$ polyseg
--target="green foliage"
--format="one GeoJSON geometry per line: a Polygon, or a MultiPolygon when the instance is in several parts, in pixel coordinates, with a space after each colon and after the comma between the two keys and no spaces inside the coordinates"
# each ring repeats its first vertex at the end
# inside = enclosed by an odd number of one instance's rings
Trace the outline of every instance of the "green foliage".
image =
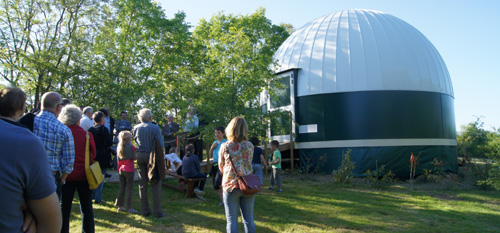
{"type": "MultiPolygon", "coordinates": [[[[481,118],[477,118],[475,122],[470,123],[466,126],[462,126],[462,130],[457,136],[457,141],[459,145],[466,145],[465,146],[466,153],[468,157],[485,157],[489,153],[490,149],[489,144],[491,139],[490,132],[484,129],[484,124],[481,120],[481,118]]],[[[459,151],[463,147],[459,146],[459,151]]]]}
{"type": "Polygon", "coordinates": [[[342,162],[341,166],[337,169],[333,171],[333,175],[334,179],[336,182],[345,184],[346,183],[350,183],[350,179],[352,174],[352,170],[354,170],[355,166],[355,162],[351,162],[350,157],[351,149],[350,149],[345,152],[342,152],[342,162]]]}
{"type": "Polygon", "coordinates": [[[377,190],[382,189],[388,188],[389,186],[397,181],[397,178],[395,178],[395,174],[390,170],[384,174],[385,170],[385,164],[379,167],[378,168],[378,163],[376,160],[376,170],[372,171],[368,170],[363,174],[368,181],[371,186],[377,190]]]}

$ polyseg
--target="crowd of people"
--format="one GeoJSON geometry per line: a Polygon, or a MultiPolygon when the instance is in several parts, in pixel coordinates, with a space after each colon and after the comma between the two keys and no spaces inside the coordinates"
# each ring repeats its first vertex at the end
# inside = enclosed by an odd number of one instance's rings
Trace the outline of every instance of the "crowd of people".
{"type": "MultiPolygon", "coordinates": [[[[95,232],[93,204],[106,204],[102,197],[104,181],[94,191],[89,188],[86,173],[86,165],[98,161],[103,175],[107,175],[107,169],[114,168],[118,170],[120,188],[114,204],[119,212],[138,213],[146,217],[152,215],[159,218],[166,216],[161,207],[161,189],[162,171],[150,169],[151,161],[163,161],[152,157],[155,152],[169,161],[171,171],[188,178],[202,178],[196,185],[195,194],[203,199],[205,183],[207,174],[201,172],[202,148],[198,131],[199,121],[193,108],[189,108],[187,119],[182,128],[186,131],[185,135],[188,139],[182,153],[175,136],[179,133],[180,125],[175,123],[172,115],[167,116],[168,123],[161,128],[153,122],[153,115],[150,109],[141,109],[137,115],[140,124],[132,126],[126,111],[120,113],[121,120],[115,121],[110,115],[109,108],[105,107],[95,112],[92,107],[78,107],[55,92],[48,92],[42,95],[40,108],[26,113],[26,95],[20,88],[3,88],[0,93],[0,146],[2,147],[0,168],[5,181],[0,182],[0,190],[5,196],[0,202],[4,208],[0,213],[0,228],[9,232],[13,231],[32,232],[36,229],[51,232],[69,232],[72,201],[76,190],[79,198],[83,232],[95,232]],[[136,167],[139,179],[140,211],[134,209],[132,205],[134,176],[136,167]],[[152,185],[153,207],[151,212],[148,199],[148,185],[152,185]],[[116,143],[116,151],[111,150],[116,143]],[[113,160],[113,152],[117,156],[113,160]]],[[[208,153],[214,160],[208,176],[212,178],[213,187],[220,198],[219,206],[224,206],[227,222],[227,232],[238,232],[238,211],[242,214],[245,232],[256,232],[253,216],[254,195],[245,195],[240,191],[233,165],[241,176],[255,173],[263,181],[263,166],[272,165],[271,184],[270,189],[277,188],[277,192],[282,192],[281,181],[281,155],[278,149],[279,144],[276,140],[271,142],[272,155],[267,162],[264,158],[264,152],[258,147],[259,139],[248,137],[248,127],[244,117],[235,117],[226,127],[220,126],[214,129],[215,139],[208,153]]]]}

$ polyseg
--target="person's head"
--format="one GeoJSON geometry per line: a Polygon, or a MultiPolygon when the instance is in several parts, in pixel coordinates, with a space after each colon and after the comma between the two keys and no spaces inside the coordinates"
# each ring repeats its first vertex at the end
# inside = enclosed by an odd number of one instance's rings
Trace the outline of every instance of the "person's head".
{"type": "Polygon", "coordinates": [[[250,137],[249,141],[253,144],[254,147],[259,145],[260,141],[257,137],[250,137]]]}
{"type": "Polygon", "coordinates": [[[103,110],[105,110],[106,117],[107,116],[109,116],[110,112],[109,108],[107,107],[109,106],[105,106],[104,105],[103,110]]]}
{"type": "Polygon", "coordinates": [[[188,106],[188,110],[187,115],[188,118],[192,116],[196,115],[196,107],[194,106],[190,106],[192,105],[188,106]]]}
{"type": "Polygon", "coordinates": [[[244,118],[240,116],[233,118],[226,128],[225,130],[228,140],[234,142],[240,142],[244,140],[247,140],[248,128],[247,124],[244,118]]]}
{"type": "Polygon", "coordinates": [[[185,148],[186,154],[186,156],[188,156],[194,153],[194,146],[192,144],[188,144],[185,148]]]}
{"type": "Polygon", "coordinates": [[[279,146],[279,142],[277,140],[273,140],[272,142],[271,140],[270,147],[271,145],[271,150],[277,150],[277,149],[279,146]]]}
{"type": "Polygon", "coordinates": [[[102,109],[98,110],[104,114],[104,117],[108,117],[108,111],[104,108],[100,108],[102,109]]]}
{"type": "Polygon", "coordinates": [[[17,88],[5,88],[0,91],[0,115],[6,117],[12,117],[16,121],[23,116],[26,106],[25,104],[26,100],[26,94],[21,89],[17,88]]]}
{"type": "Polygon", "coordinates": [[[120,115],[122,120],[125,121],[126,120],[128,115],[126,111],[122,111],[120,115]]]}
{"type": "Polygon", "coordinates": [[[61,111],[63,103],[60,94],[59,94],[55,92],[47,92],[42,95],[41,103],[42,101],[41,109],[45,111],[48,111],[54,113],[57,117],[61,111]]]}
{"type": "Polygon", "coordinates": [[[93,118],[95,125],[104,125],[105,121],[105,117],[103,112],[99,111],[93,114],[93,118]]]}
{"type": "Polygon", "coordinates": [[[79,125],[80,120],[82,116],[82,113],[79,107],[75,105],[71,104],[69,104],[62,108],[61,112],[58,117],[58,120],[62,122],[64,124],[68,126],[75,125],[79,125]]]}
{"type": "Polygon", "coordinates": [[[173,122],[174,118],[172,115],[168,115],[167,118],[168,122],[171,122],[169,123],[173,122]]]}
{"type": "Polygon", "coordinates": [[[145,108],[140,110],[137,116],[140,122],[152,122],[152,113],[150,109],[145,108]]]}
{"type": "Polygon", "coordinates": [[[62,105],[63,107],[69,104],[71,104],[71,100],[67,98],[62,98],[62,105]]]}
{"type": "Polygon", "coordinates": [[[179,152],[180,152],[178,147],[171,147],[169,150],[169,154],[176,153],[174,154],[179,154],[179,152]]]}
{"type": "Polygon", "coordinates": [[[217,140],[221,140],[224,139],[225,131],[224,127],[223,126],[219,126],[217,127],[216,127],[214,132],[215,134],[215,136],[217,140]]]}
{"type": "Polygon", "coordinates": [[[118,136],[119,140],[119,142],[131,142],[132,140],[132,135],[129,131],[125,130],[123,131],[121,131],[118,136]]]}
{"type": "Polygon", "coordinates": [[[83,109],[83,114],[89,117],[90,118],[92,118],[93,112],[93,108],[89,106],[88,106],[84,108],[83,109]]]}
{"type": "Polygon", "coordinates": [[[125,156],[125,146],[126,144],[131,142],[132,140],[132,135],[129,131],[123,130],[125,131],[121,131],[118,135],[119,141],[117,145],[117,153],[120,158],[124,158],[125,156]]]}

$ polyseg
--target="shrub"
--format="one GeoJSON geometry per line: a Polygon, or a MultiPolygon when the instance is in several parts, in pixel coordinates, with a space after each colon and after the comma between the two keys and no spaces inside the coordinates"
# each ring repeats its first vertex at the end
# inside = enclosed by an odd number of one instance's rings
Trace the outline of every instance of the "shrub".
{"type": "Polygon", "coordinates": [[[336,182],[344,184],[350,183],[350,178],[352,174],[352,171],[355,167],[355,163],[350,161],[350,155],[351,151],[350,149],[345,152],[342,152],[342,162],[341,166],[337,169],[333,171],[333,177],[336,182]]]}
{"type": "Polygon", "coordinates": [[[395,178],[395,174],[390,170],[386,173],[384,175],[385,165],[382,165],[379,169],[378,164],[376,160],[376,170],[373,171],[367,170],[364,174],[369,183],[373,188],[380,189],[386,188],[397,181],[397,178],[395,178]]]}

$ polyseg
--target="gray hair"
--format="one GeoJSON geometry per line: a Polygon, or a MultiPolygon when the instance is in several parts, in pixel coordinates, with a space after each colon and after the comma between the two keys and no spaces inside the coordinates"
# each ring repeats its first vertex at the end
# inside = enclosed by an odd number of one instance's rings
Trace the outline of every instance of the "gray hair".
{"type": "Polygon", "coordinates": [[[152,117],[152,113],[150,109],[145,108],[140,110],[137,116],[140,121],[143,122],[149,121],[150,117],[152,117]]]}
{"type": "Polygon", "coordinates": [[[68,126],[73,125],[77,125],[80,120],[82,116],[82,114],[81,110],[77,106],[73,104],[69,104],[62,108],[61,112],[59,115],[58,119],[64,124],[68,126]]]}
{"type": "Polygon", "coordinates": [[[93,114],[93,108],[89,106],[85,107],[83,110],[83,114],[88,114],[86,113],[92,112],[93,114]]]}

